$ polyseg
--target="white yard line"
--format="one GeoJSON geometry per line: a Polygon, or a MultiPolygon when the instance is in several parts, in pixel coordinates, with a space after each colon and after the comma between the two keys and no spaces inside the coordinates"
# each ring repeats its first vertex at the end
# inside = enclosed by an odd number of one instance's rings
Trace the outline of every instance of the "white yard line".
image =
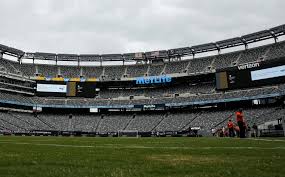
{"type": "Polygon", "coordinates": [[[277,139],[269,139],[255,138],[248,138],[248,140],[254,140],[259,141],[263,141],[276,142],[285,142],[285,140],[277,139]]]}

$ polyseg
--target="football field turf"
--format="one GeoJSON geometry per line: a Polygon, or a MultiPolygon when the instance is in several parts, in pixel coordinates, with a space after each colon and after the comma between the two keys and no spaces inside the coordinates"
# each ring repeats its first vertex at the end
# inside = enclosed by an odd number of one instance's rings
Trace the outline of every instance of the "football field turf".
{"type": "Polygon", "coordinates": [[[0,177],[92,177],[96,176],[101,177],[133,177],[137,176],[142,177],[176,177],[180,176],[197,177],[219,177],[223,176],[246,177],[284,177],[285,171],[285,138],[275,138],[255,140],[254,139],[206,138],[175,138],[171,137],[167,138],[115,138],[53,137],[18,137],[0,136],[0,177]]]}

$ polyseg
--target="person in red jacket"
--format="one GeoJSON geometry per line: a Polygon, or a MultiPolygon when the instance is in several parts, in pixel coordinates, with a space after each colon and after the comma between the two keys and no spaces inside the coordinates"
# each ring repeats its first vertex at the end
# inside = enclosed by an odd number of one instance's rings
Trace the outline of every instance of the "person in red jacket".
{"type": "Polygon", "coordinates": [[[240,110],[236,112],[236,118],[239,129],[239,132],[240,138],[245,138],[245,128],[244,124],[245,125],[243,112],[242,109],[238,109],[240,110]]]}
{"type": "Polygon", "coordinates": [[[229,137],[234,137],[234,125],[231,119],[230,118],[227,124],[227,125],[229,132],[229,137]]]}

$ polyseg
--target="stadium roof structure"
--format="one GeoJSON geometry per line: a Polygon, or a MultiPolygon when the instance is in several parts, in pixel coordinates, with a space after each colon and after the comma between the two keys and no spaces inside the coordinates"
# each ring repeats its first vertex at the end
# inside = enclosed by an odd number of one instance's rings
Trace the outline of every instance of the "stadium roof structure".
{"type": "Polygon", "coordinates": [[[193,52],[190,47],[184,47],[182,48],[177,48],[168,50],[168,54],[171,56],[183,56],[192,55],[193,52]]]}
{"type": "Polygon", "coordinates": [[[57,60],[60,61],[78,61],[79,57],[77,54],[58,54],[57,56],[57,60]]]}
{"type": "Polygon", "coordinates": [[[19,58],[21,57],[26,53],[21,50],[14,48],[10,47],[0,44],[0,51],[1,53],[5,53],[9,55],[18,57],[19,58]]]}
{"type": "Polygon", "coordinates": [[[268,30],[263,30],[261,31],[249,34],[242,36],[240,37],[247,43],[251,43],[256,42],[258,41],[267,39],[272,38],[274,37],[270,31],[268,30]]]}
{"type": "MultiPolygon", "coordinates": [[[[56,60],[57,56],[55,53],[46,53],[36,52],[35,54],[34,52],[34,57],[35,59],[39,59],[40,61],[40,59],[49,60],[56,60]]],[[[32,54],[31,56],[33,56],[32,54]]]]}
{"type": "Polygon", "coordinates": [[[201,53],[211,51],[217,50],[217,45],[214,43],[208,43],[206,44],[205,44],[193,46],[191,48],[194,54],[199,53],[201,53]]]}
{"type": "Polygon", "coordinates": [[[122,54],[102,54],[101,56],[101,60],[106,61],[122,61],[123,59],[122,54]]]}
{"type": "Polygon", "coordinates": [[[162,50],[158,51],[155,51],[145,52],[145,57],[148,59],[163,58],[167,58],[168,56],[168,51],[166,50],[162,50]]]}
{"type": "Polygon", "coordinates": [[[80,55],[79,56],[79,61],[101,61],[101,59],[100,55],[96,54],[82,54],[80,55]]]}
{"type": "Polygon", "coordinates": [[[236,37],[234,38],[228,39],[216,42],[216,44],[219,49],[223,49],[227,48],[234,47],[242,45],[244,45],[244,43],[240,37],[236,37]]]}
{"type": "Polygon", "coordinates": [[[256,32],[241,36],[215,42],[208,43],[189,47],[176,48],[167,50],[163,50],[143,52],[134,53],[114,54],[79,54],[60,54],[39,52],[31,53],[26,53],[21,50],[6,46],[0,44],[0,50],[1,54],[5,54],[21,58],[37,60],[44,60],[67,61],[95,61],[99,62],[106,61],[132,61],[145,60],[166,59],[178,57],[190,56],[194,56],[195,54],[207,52],[212,51],[220,51],[222,49],[244,45],[246,49],[248,44],[256,42],[273,38],[276,42],[279,36],[285,35],[285,24],[268,29],[256,32]]]}
{"type": "Polygon", "coordinates": [[[135,53],[127,53],[123,54],[124,61],[125,60],[134,60],[135,58],[135,53]]]}
{"type": "Polygon", "coordinates": [[[285,24],[275,27],[271,28],[270,31],[274,33],[275,36],[280,36],[285,34],[285,24]]]}

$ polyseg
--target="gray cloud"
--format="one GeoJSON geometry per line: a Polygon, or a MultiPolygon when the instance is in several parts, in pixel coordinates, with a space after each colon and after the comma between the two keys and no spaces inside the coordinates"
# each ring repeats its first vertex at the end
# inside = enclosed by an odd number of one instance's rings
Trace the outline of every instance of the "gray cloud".
{"type": "Polygon", "coordinates": [[[185,0],[106,0],[25,0],[2,0],[0,3],[0,18],[1,22],[0,31],[0,43],[15,47],[23,50],[33,52],[37,51],[61,53],[118,53],[144,51],[163,49],[188,46],[211,42],[238,36],[279,25],[284,23],[285,15],[282,8],[285,7],[285,2],[281,0],[230,0],[203,0],[199,1],[185,0]]]}

